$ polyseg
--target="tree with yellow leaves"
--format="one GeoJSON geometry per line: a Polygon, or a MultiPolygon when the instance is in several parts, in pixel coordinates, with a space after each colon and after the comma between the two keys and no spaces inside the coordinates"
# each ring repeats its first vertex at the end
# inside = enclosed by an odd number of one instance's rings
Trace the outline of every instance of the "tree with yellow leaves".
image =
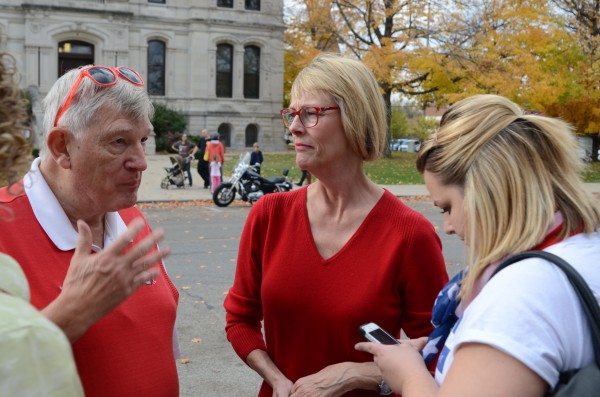
{"type": "MultiPolygon", "coordinates": [[[[302,3],[294,5],[288,19],[288,30],[286,36],[286,92],[289,92],[289,85],[299,70],[307,64],[320,51],[337,51],[355,56],[369,66],[378,80],[388,109],[391,109],[391,93],[424,94],[422,83],[427,77],[427,73],[414,72],[411,62],[421,55],[414,51],[426,37],[427,31],[426,3],[418,2],[391,0],[307,0],[302,3]]],[[[390,132],[388,127],[388,142],[390,132]]]]}
{"type": "Polygon", "coordinates": [[[477,93],[493,93],[506,96],[528,109],[564,117],[577,126],[580,133],[595,133],[600,123],[596,109],[600,108],[600,31],[599,0],[475,0],[423,1],[419,2],[395,0],[306,0],[304,12],[297,12],[288,30],[287,40],[286,76],[291,78],[320,51],[333,49],[356,57],[370,66],[379,82],[389,109],[392,93],[411,95],[424,107],[429,104],[440,106],[477,93]],[[581,108],[589,109],[584,120],[581,108]]]}

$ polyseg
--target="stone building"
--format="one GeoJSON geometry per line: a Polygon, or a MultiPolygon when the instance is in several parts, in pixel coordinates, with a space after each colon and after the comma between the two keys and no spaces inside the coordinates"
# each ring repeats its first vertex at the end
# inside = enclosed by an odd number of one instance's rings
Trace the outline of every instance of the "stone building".
{"type": "Polygon", "coordinates": [[[239,149],[249,147],[257,140],[266,149],[285,148],[284,129],[278,113],[283,101],[283,0],[2,0],[0,7],[0,50],[9,52],[14,56],[21,75],[20,85],[31,95],[37,125],[41,125],[40,101],[58,77],[71,68],[87,64],[114,66],[126,65],[136,69],[143,77],[152,100],[180,111],[188,117],[188,134],[198,135],[203,128],[219,132],[226,146],[239,149]]]}

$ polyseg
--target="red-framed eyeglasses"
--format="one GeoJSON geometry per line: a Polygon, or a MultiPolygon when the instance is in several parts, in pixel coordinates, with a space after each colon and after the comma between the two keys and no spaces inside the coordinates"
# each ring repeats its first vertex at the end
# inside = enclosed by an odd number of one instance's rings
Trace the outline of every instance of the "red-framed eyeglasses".
{"type": "Polygon", "coordinates": [[[300,116],[300,121],[305,128],[313,127],[317,125],[320,113],[324,111],[330,110],[341,109],[337,106],[329,107],[319,107],[307,106],[301,108],[297,111],[290,108],[285,108],[280,111],[285,127],[289,129],[294,120],[296,116],[300,116]]]}
{"type": "Polygon", "coordinates": [[[84,77],[90,78],[96,85],[104,87],[115,85],[119,77],[136,86],[144,86],[144,81],[138,72],[128,67],[122,66],[113,68],[105,66],[91,66],[82,69],[70,90],[64,103],[58,110],[54,123],[54,127],[56,127],[61,117],[68,108],[84,77]]]}

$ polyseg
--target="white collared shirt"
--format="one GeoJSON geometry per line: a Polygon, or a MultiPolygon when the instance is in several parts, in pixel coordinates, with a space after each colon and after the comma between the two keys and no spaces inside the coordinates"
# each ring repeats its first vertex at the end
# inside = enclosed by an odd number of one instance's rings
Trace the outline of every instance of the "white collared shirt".
{"type": "MultiPolygon", "coordinates": [[[[32,163],[30,171],[24,176],[24,188],[27,195],[33,211],[38,221],[48,236],[59,249],[63,251],[68,251],[76,248],[78,233],[67,216],[64,210],[53,193],[39,169],[41,158],[36,158],[32,163]]],[[[104,247],[109,246],[127,227],[125,223],[117,212],[108,212],[105,214],[104,241],[104,247]]],[[[98,252],[102,249],[96,245],[92,245],[93,252],[98,252]]]]}

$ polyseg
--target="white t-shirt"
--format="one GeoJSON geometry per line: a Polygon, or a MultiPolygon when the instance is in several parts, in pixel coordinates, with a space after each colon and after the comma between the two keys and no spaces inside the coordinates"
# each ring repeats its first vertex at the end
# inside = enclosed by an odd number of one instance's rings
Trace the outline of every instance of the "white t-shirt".
{"type": "MultiPolygon", "coordinates": [[[[442,383],[453,361],[455,350],[463,343],[475,342],[489,345],[519,360],[552,386],[556,385],[560,373],[570,369],[577,369],[594,361],[593,347],[588,323],[578,298],[564,273],[555,265],[540,258],[531,258],[512,264],[493,277],[467,308],[454,327],[448,338],[438,361],[435,377],[438,385],[442,383]]],[[[596,300],[600,302],[600,230],[589,236],[580,233],[546,249],[567,261],[582,275],[594,293],[596,300]]]]}

